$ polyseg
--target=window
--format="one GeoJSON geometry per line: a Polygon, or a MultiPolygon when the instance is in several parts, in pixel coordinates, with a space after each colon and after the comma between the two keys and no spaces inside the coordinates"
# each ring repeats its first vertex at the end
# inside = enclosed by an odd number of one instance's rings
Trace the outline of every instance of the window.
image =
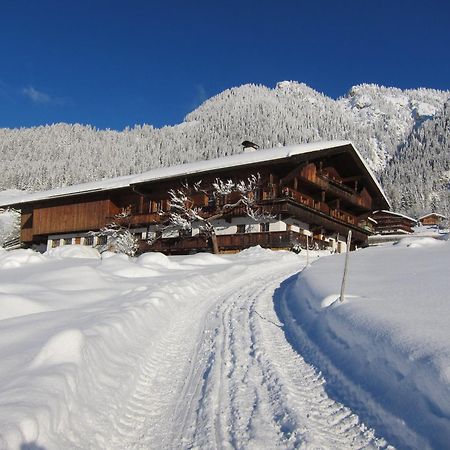
{"type": "Polygon", "coordinates": [[[107,242],[107,236],[99,236],[97,241],[97,245],[105,245],[107,242]]]}
{"type": "Polygon", "coordinates": [[[269,228],[270,224],[268,222],[266,223],[261,223],[260,226],[260,231],[263,232],[269,232],[269,228]]]}
{"type": "Polygon", "coordinates": [[[237,224],[237,229],[236,233],[245,233],[245,224],[239,224],[238,226],[237,224]]]}
{"type": "Polygon", "coordinates": [[[152,213],[156,213],[160,212],[164,210],[164,205],[163,200],[154,200],[150,202],[149,207],[149,212],[152,213]]]}
{"type": "Polygon", "coordinates": [[[86,236],[85,239],[84,244],[88,246],[93,246],[94,240],[93,236],[86,236]]]}
{"type": "Polygon", "coordinates": [[[64,241],[64,245],[71,245],[72,243],[72,239],[70,238],[65,238],[64,241]]]}

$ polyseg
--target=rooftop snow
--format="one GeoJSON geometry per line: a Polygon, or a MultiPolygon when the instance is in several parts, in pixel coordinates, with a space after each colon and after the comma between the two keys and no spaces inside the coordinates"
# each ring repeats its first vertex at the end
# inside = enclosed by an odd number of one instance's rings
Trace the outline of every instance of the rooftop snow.
{"type": "Polygon", "coordinates": [[[443,215],[438,213],[429,213],[420,217],[419,217],[418,221],[422,220],[423,219],[428,217],[435,216],[439,218],[446,219],[446,216],[443,215]]]}
{"type": "Polygon", "coordinates": [[[415,219],[403,214],[387,210],[376,210],[378,211],[374,211],[373,214],[380,213],[384,213],[389,214],[395,216],[401,217],[414,222],[417,222],[418,219],[415,219]]]}
{"type": "Polygon", "coordinates": [[[351,141],[328,141],[264,149],[249,153],[244,153],[169,167],[159,168],[136,175],[130,175],[64,187],[28,194],[0,195],[0,207],[74,195],[124,188],[141,183],[160,180],[236,167],[289,158],[298,155],[329,149],[350,146],[354,149],[355,153],[366,169],[368,173],[388,204],[390,204],[383,190],[369,167],[351,141]]]}

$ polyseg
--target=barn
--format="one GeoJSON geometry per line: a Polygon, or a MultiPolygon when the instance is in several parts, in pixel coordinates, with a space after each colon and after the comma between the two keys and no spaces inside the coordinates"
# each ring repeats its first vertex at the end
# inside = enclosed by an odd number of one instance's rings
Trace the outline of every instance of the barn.
{"type": "Polygon", "coordinates": [[[435,213],[430,213],[420,217],[418,220],[422,226],[438,226],[442,224],[446,219],[447,221],[447,217],[441,214],[435,213]]]}
{"type": "MultiPolygon", "coordinates": [[[[247,216],[238,208],[214,222],[220,252],[235,251],[254,245],[260,245],[267,248],[289,248],[308,243],[318,248],[342,249],[347,233],[352,229],[352,246],[364,246],[368,236],[373,233],[373,222],[368,218],[374,210],[389,209],[389,203],[380,185],[354,145],[349,141],[330,141],[258,150],[214,159],[152,170],[138,175],[131,175],[13,197],[2,201],[0,207],[12,207],[21,210],[21,241],[24,246],[54,246],[75,244],[92,245],[106,244],[88,232],[99,230],[109,223],[120,220],[120,214],[127,210],[127,227],[139,238],[141,251],[161,251],[168,254],[177,254],[208,250],[211,246],[195,225],[188,235],[174,231],[151,243],[148,237],[157,233],[171,209],[169,191],[188,183],[192,185],[201,181],[203,186],[209,186],[217,180],[242,180],[257,173],[260,181],[256,194],[258,206],[264,211],[270,212],[270,219],[259,222],[247,216]]],[[[214,216],[214,206],[205,192],[195,198],[196,207],[204,207],[204,214],[214,216]]]]}

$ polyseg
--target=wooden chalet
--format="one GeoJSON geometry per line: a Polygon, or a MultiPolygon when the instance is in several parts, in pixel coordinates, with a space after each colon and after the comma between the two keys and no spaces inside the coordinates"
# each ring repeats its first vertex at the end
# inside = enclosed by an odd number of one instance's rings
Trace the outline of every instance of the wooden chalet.
{"type": "Polygon", "coordinates": [[[417,226],[417,220],[402,214],[386,210],[376,210],[371,217],[375,220],[374,229],[376,234],[390,235],[405,234],[410,234],[414,232],[413,227],[417,226]]]}
{"type": "Polygon", "coordinates": [[[438,226],[447,219],[447,217],[441,214],[435,213],[429,213],[419,218],[418,221],[421,225],[426,226],[438,226]]]}
{"type": "MultiPolygon", "coordinates": [[[[352,232],[352,245],[363,246],[373,231],[373,221],[369,220],[372,211],[388,208],[389,204],[378,182],[352,143],[348,141],[333,141],[261,150],[166,168],[160,168],[145,173],[25,195],[0,205],[21,209],[21,241],[26,246],[40,245],[50,247],[73,244],[96,245],[101,242],[87,232],[96,231],[115,220],[116,215],[126,210],[131,212],[126,224],[141,239],[141,251],[160,251],[170,254],[195,252],[209,249],[210,245],[195,227],[188,237],[172,232],[164,235],[152,245],[147,244],[148,238],[169,213],[169,190],[179,188],[184,183],[192,184],[202,180],[202,187],[212,183],[218,178],[240,180],[255,174],[260,174],[261,183],[256,194],[259,208],[269,212],[272,218],[262,223],[256,223],[238,209],[214,224],[217,231],[219,250],[224,251],[235,251],[255,245],[271,248],[290,248],[296,244],[305,245],[306,239],[317,248],[341,248],[350,228],[352,232]]],[[[204,207],[205,214],[214,214],[214,206],[206,194],[199,193],[195,199],[196,205],[204,207]]]]}

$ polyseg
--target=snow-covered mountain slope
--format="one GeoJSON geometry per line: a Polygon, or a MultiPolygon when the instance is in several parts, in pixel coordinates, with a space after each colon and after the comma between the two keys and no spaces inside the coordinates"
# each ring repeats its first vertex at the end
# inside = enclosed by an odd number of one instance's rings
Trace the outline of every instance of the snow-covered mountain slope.
{"type": "Polygon", "coordinates": [[[382,174],[382,181],[385,189],[390,198],[394,208],[414,214],[418,217],[429,210],[440,212],[450,217],[450,103],[446,103],[443,109],[439,110],[433,118],[424,122],[421,126],[414,130],[389,162],[382,174]]]}
{"type": "Polygon", "coordinates": [[[187,116],[182,124],[157,129],[149,125],[137,126],[120,131],[98,130],[89,126],[60,124],[23,129],[0,129],[0,190],[9,188],[39,190],[109,177],[143,172],[152,168],[205,159],[241,152],[240,143],[247,138],[265,148],[323,140],[346,139],[353,140],[372,168],[380,175],[389,161],[417,130],[439,113],[450,96],[450,92],[427,89],[404,90],[367,84],[353,87],[348,94],[337,100],[328,97],[301,83],[285,80],[272,88],[251,84],[229,89],[209,99],[187,116]]]}
{"type": "Polygon", "coordinates": [[[345,112],[350,113],[355,123],[362,128],[366,127],[372,136],[370,144],[377,158],[379,172],[383,169],[387,162],[401,145],[406,141],[411,133],[425,121],[433,117],[441,110],[443,105],[449,98],[450,93],[431,89],[417,89],[403,90],[396,88],[389,88],[372,84],[363,84],[352,88],[347,95],[337,101],[345,112]]]}

